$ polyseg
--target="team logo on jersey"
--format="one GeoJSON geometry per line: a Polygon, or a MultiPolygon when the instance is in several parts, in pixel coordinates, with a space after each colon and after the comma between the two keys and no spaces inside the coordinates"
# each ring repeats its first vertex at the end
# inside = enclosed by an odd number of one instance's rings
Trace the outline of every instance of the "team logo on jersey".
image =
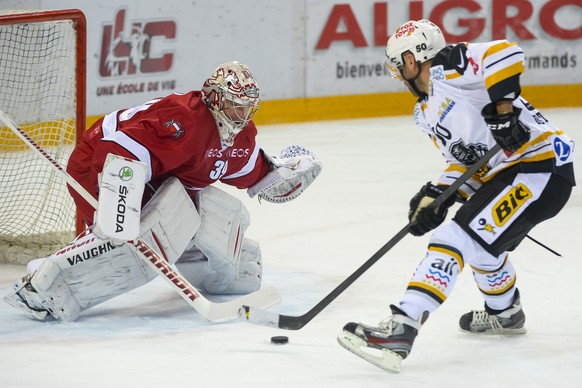
{"type": "Polygon", "coordinates": [[[522,183],[521,183],[516,186],[511,188],[493,207],[493,218],[496,225],[501,227],[529,200],[534,196],[528,187],[522,183]]]}
{"type": "Polygon", "coordinates": [[[452,144],[451,143],[450,151],[453,157],[461,163],[467,166],[471,165],[478,161],[488,150],[487,146],[481,143],[465,145],[462,139],[452,144]]]}
{"type": "Polygon", "coordinates": [[[173,137],[177,138],[178,139],[184,135],[184,131],[181,127],[180,123],[179,123],[172,119],[172,120],[169,121],[165,123],[165,125],[169,130],[173,137]]]}

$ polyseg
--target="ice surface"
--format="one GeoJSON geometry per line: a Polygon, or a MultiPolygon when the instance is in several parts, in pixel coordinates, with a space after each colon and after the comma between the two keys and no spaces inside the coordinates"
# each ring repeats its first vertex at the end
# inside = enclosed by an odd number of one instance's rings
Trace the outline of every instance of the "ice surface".
{"type": "MultiPolygon", "coordinates": [[[[582,307],[579,299],[582,262],[580,239],[582,195],[577,188],[563,213],[534,230],[531,235],[564,255],[561,259],[527,240],[512,255],[527,319],[528,334],[514,337],[480,337],[461,333],[457,328],[460,315],[483,304],[468,268],[461,274],[451,298],[427,321],[399,375],[390,375],[347,352],[336,343],[336,336],[347,321],[374,323],[388,316],[388,305],[398,301],[412,272],[423,256],[428,237],[407,236],[317,317],[299,331],[286,331],[239,322],[211,324],[201,318],[160,279],[88,311],[76,322],[68,324],[34,322],[4,303],[0,303],[0,387],[81,387],[85,388],[148,387],[365,387],[578,387],[582,376],[582,307]],[[269,339],[275,335],[289,335],[288,345],[272,345],[269,339]]],[[[264,284],[278,287],[283,296],[283,303],[272,310],[291,315],[303,315],[362,264],[405,225],[409,199],[427,181],[437,177],[444,165],[438,152],[414,124],[411,116],[271,126],[260,128],[259,143],[274,155],[286,146],[295,143],[311,148],[324,163],[324,170],[316,182],[296,201],[279,205],[249,199],[244,191],[226,188],[245,202],[252,216],[247,236],[260,242],[264,260],[264,284]]],[[[542,113],[576,140],[582,139],[582,109],[551,109],[542,113]]],[[[0,295],[6,294],[14,279],[24,274],[24,267],[0,264],[0,295]]]]}

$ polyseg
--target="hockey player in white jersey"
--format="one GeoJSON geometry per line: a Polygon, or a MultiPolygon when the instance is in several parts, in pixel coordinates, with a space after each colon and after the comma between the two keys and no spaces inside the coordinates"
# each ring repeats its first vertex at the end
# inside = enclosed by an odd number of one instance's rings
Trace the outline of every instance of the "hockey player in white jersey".
{"type": "Polygon", "coordinates": [[[426,254],[416,269],[398,305],[391,305],[391,316],[375,327],[352,322],[345,325],[338,339],[340,344],[357,355],[388,371],[399,372],[401,360],[408,356],[416,336],[426,320],[449,296],[462,269],[468,265],[485,302],[484,310],[469,312],[461,316],[459,324],[461,331],[478,334],[525,334],[525,317],[516,283],[516,273],[507,254],[516,248],[534,226],[556,215],[566,203],[575,184],[573,169],[573,142],[563,131],[555,127],[521,95],[520,76],[524,71],[524,53],[517,44],[502,40],[485,43],[462,43],[447,46],[441,30],[428,19],[404,23],[388,40],[386,49],[387,65],[393,77],[403,82],[418,99],[413,118],[446,159],[447,167],[439,178],[425,184],[410,202],[409,219],[409,232],[418,237],[434,229],[426,254]],[[497,143],[503,149],[451,197],[433,211],[425,208],[449,185],[497,143]],[[457,200],[463,204],[450,222],[443,224],[448,209],[457,200]]]}

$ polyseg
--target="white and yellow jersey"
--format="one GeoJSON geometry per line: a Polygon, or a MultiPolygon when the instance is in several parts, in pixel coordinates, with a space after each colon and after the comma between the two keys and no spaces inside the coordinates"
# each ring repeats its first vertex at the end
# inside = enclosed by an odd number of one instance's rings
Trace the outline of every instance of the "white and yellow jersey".
{"type": "Polygon", "coordinates": [[[519,76],[524,72],[524,54],[519,46],[504,40],[485,43],[462,43],[444,48],[433,60],[430,71],[431,89],[427,97],[418,101],[415,107],[414,117],[416,122],[433,140],[446,159],[448,166],[439,179],[438,184],[450,184],[483,155],[496,144],[481,114],[483,107],[491,102],[505,98],[514,100],[514,106],[522,109],[518,119],[531,130],[531,140],[513,154],[499,153],[491,159],[486,167],[460,188],[461,195],[469,196],[485,182],[501,171],[519,163],[527,170],[543,169],[552,171],[558,167],[572,162],[574,145],[572,140],[559,129],[555,127],[536,109],[520,96],[519,76]]]}

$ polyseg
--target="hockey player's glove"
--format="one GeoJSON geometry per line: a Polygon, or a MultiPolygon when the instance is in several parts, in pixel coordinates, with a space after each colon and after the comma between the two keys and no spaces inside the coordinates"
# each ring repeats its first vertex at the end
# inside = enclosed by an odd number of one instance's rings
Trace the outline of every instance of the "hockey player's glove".
{"type": "Polygon", "coordinates": [[[485,105],[481,113],[495,140],[503,149],[511,153],[515,152],[522,146],[530,140],[530,129],[519,121],[519,115],[522,109],[514,107],[514,112],[499,114],[498,115],[495,102],[485,105]]]}
{"type": "Polygon", "coordinates": [[[432,203],[445,190],[447,186],[441,185],[434,185],[428,181],[410,201],[410,208],[408,216],[410,222],[408,231],[415,236],[421,236],[439,226],[445,220],[449,207],[453,205],[455,201],[455,195],[450,196],[442,205],[431,211],[425,208],[432,203]]]}

